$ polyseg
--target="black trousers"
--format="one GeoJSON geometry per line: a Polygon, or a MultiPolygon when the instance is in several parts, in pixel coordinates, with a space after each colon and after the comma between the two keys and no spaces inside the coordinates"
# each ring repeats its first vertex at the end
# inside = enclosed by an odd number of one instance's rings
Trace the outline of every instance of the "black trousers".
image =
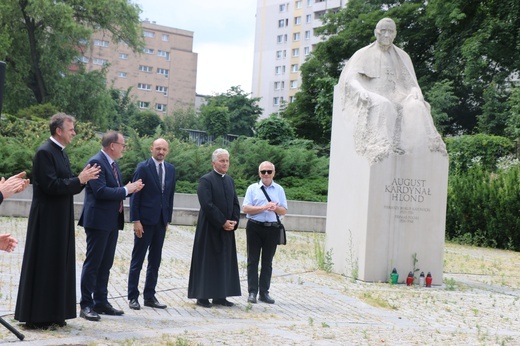
{"type": "Polygon", "coordinates": [[[248,221],[246,228],[247,242],[247,260],[248,290],[249,293],[255,293],[265,294],[269,293],[272,271],[272,261],[277,248],[279,233],[278,226],[265,227],[248,221]],[[258,266],[261,258],[261,265],[260,276],[258,276],[258,266]]]}

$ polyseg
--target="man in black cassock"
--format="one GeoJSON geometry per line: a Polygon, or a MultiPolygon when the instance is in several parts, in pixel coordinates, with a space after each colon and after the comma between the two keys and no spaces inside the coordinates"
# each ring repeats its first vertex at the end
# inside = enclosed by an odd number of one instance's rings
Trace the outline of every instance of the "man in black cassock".
{"type": "Polygon", "coordinates": [[[209,308],[212,304],[226,306],[233,306],[232,302],[228,301],[226,297],[241,295],[234,231],[237,229],[240,216],[240,207],[233,179],[226,174],[229,167],[229,152],[224,149],[216,149],[212,155],[213,171],[203,176],[200,180],[197,192],[200,208],[194,241],[188,289],[188,298],[197,298],[197,305],[209,308]]]}
{"type": "Polygon", "coordinates": [[[75,239],[73,195],[81,192],[87,181],[98,178],[99,168],[87,166],[76,178],[72,173],[68,156],[64,150],[76,134],[74,130],[74,117],[58,112],[50,120],[51,137],[37,151],[33,160],[33,197],[29,216],[25,248],[15,312],[15,319],[26,324],[30,328],[48,328],[52,326],[66,326],[65,319],[76,318],[76,276],[75,239]]]}

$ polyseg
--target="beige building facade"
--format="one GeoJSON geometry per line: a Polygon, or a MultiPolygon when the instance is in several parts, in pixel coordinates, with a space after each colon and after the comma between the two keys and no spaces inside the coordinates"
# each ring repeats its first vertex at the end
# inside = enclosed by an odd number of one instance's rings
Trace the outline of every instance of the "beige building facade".
{"type": "Polygon", "coordinates": [[[320,18],[328,11],[336,11],[346,6],[347,0],[257,0],[255,39],[255,44],[252,85],[252,96],[261,98],[259,105],[264,111],[261,118],[267,117],[273,113],[278,113],[285,104],[293,102],[296,93],[301,86],[300,67],[321,38],[314,36],[314,29],[322,25],[320,18]]]}
{"type": "Polygon", "coordinates": [[[84,52],[81,60],[86,65],[87,71],[99,70],[108,64],[107,77],[107,85],[123,92],[131,88],[131,97],[136,103],[139,109],[154,111],[162,117],[173,112],[177,108],[184,109],[195,106],[197,69],[197,53],[193,53],[193,32],[159,25],[143,20],[142,24],[145,46],[143,52],[135,53],[123,42],[113,42],[110,35],[99,31],[93,35],[89,44],[84,52]]]}

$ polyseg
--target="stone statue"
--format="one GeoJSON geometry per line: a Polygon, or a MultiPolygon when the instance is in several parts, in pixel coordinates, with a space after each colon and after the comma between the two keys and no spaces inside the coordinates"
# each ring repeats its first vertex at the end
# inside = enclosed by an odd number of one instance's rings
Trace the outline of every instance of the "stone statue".
{"type": "Polygon", "coordinates": [[[341,74],[339,82],[340,88],[345,88],[342,92],[343,102],[343,110],[347,117],[347,121],[355,121],[355,145],[357,153],[368,158],[372,162],[379,162],[390,154],[401,155],[412,153],[420,147],[426,145],[430,151],[437,151],[446,155],[446,148],[432,121],[429,104],[425,101],[418,83],[412,63],[408,54],[393,44],[396,34],[396,26],[394,21],[388,17],[379,21],[374,31],[377,40],[371,44],[357,51],[346,64],[341,74]]]}

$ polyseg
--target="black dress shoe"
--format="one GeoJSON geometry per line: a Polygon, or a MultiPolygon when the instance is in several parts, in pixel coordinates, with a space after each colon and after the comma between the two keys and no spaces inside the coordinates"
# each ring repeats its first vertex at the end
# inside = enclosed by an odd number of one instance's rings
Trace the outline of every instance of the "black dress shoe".
{"type": "Polygon", "coordinates": [[[250,294],[249,292],[248,302],[250,303],[254,303],[256,304],[257,302],[256,293],[251,292],[250,294]]]}
{"type": "Polygon", "coordinates": [[[208,299],[197,299],[197,305],[207,308],[211,308],[212,304],[210,303],[208,299]]]}
{"type": "Polygon", "coordinates": [[[264,294],[260,294],[259,296],[259,300],[268,304],[274,304],[275,302],[275,300],[270,297],[268,293],[264,294]]]}
{"type": "Polygon", "coordinates": [[[161,309],[166,309],[168,305],[162,304],[154,297],[153,298],[144,300],[144,305],[148,307],[156,308],[161,309]]]}
{"type": "Polygon", "coordinates": [[[136,310],[140,310],[140,305],[137,298],[135,299],[133,299],[129,300],[129,308],[132,309],[136,310]]]}
{"type": "Polygon", "coordinates": [[[229,301],[225,298],[220,298],[218,299],[213,299],[212,301],[213,305],[220,305],[230,307],[234,305],[235,304],[229,301]]]}
{"type": "Polygon", "coordinates": [[[106,303],[108,304],[102,305],[94,306],[93,310],[97,313],[100,314],[113,315],[117,316],[125,314],[124,313],[124,311],[115,309],[110,303],[106,303]]]}
{"type": "Polygon", "coordinates": [[[85,320],[94,321],[99,321],[100,319],[100,317],[97,312],[93,311],[90,307],[84,307],[86,308],[82,308],[80,312],[80,317],[87,319],[85,320]]]}

